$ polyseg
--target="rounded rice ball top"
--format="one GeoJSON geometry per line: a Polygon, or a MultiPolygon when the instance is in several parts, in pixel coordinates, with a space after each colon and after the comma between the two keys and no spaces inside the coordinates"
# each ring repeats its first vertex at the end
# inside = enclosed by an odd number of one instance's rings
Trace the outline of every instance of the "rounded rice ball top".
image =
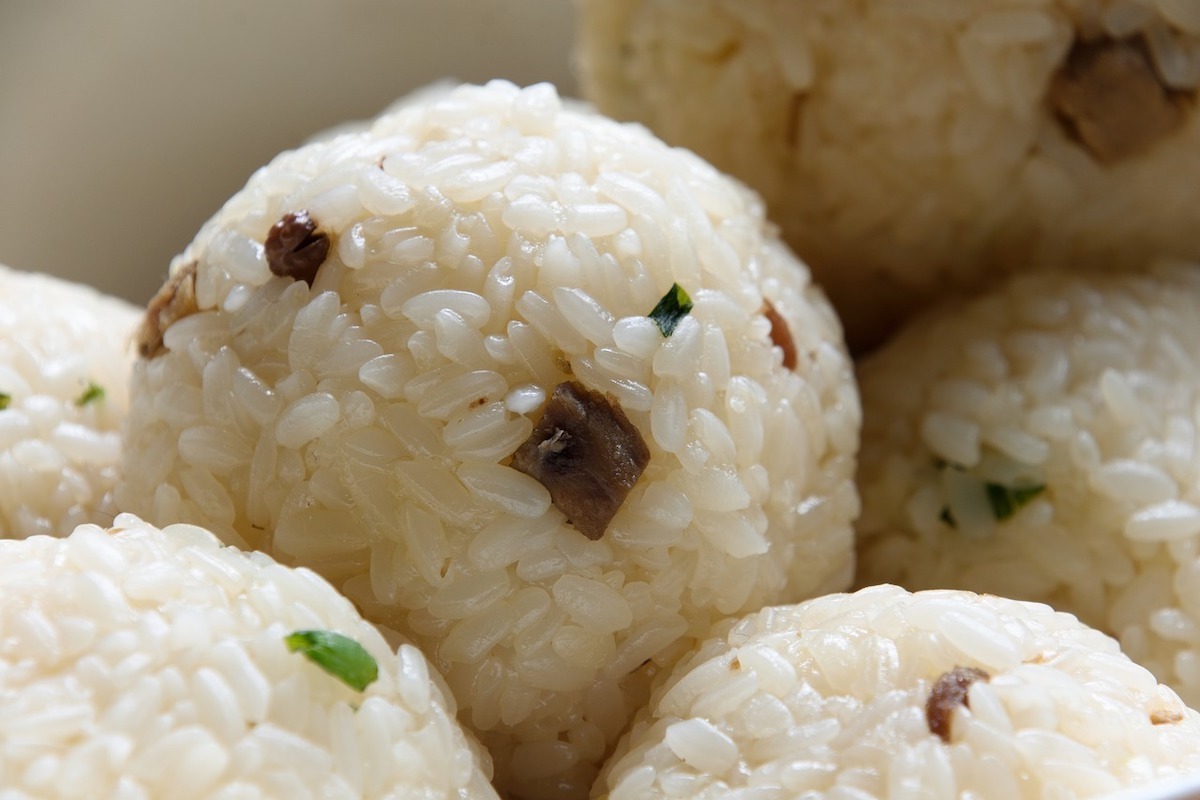
{"type": "Polygon", "coordinates": [[[404,643],[395,651],[330,585],[309,570],[285,568],[261,553],[246,554],[223,545],[206,530],[180,523],[161,530],[123,513],[108,530],[85,524],[65,538],[36,537],[0,544],[0,729],[0,773],[4,787],[20,797],[203,798],[493,798],[488,757],[464,736],[436,676],[416,647],[404,643]],[[333,656],[355,649],[355,658],[328,670],[284,640],[297,632],[344,636],[333,656]],[[342,680],[364,661],[375,664],[377,675],[361,691],[342,680]]]}
{"type": "Polygon", "coordinates": [[[606,115],[643,122],[671,144],[686,146],[763,193],[771,216],[829,294],[843,319],[852,348],[863,349],[879,342],[909,314],[950,290],[974,290],[1001,274],[1062,264],[1094,269],[1139,265],[1148,254],[1200,258],[1200,112],[1195,101],[1200,78],[1200,5],[1176,0],[1032,0],[1028,2],[937,0],[922,2],[795,3],[784,0],[591,0],[582,4],[581,60],[584,91],[606,115]]]}
{"type": "Polygon", "coordinates": [[[135,353],[129,344],[141,313],[135,307],[85,286],[39,274],[22,272],[0,266],[0,538],[23,538],[37,534],[59,535],[82,523],[110,521],[115,511],[110,498],[119,470],[120,446],[119,428],[128,407],[127,387],[135,353]]]}
{"type": "Polygon", "coordinates": [[[860,526],[860,582],[892,581],[913,589],[950,586],[1050,603],[1119,638],[1125,651],[1194,704],[1200,701],[1200,649],[1196,646],[1200,606],[1197,553],[1200,546],[1200,463],[1196,428],[1200,397],[1200,364],[1194,344],[1200,339],[1200,266],[1161,264],[1138,276],[1026,276],[978,299],[928,314],[859,366],[865,413],[860,485],[864,507],[860,526]]]}
{"type": "Polygon", "coordinates": [[[125,451],[130,470],[118,493],[123,506],[156,521],[187,520],[328,576],[372,618],[413,636],[444,673],[468,721],[497,756],[498,783],[528,797],[586,793],[600,761],[635,708],[650,671],[718,617],[847,587],[853,570],[851,521],[859,508],[853,478],[859,423],[858,396],[836,318],[804,268],[776,237],[754,195],[686,151],[670,149],[641,129],[561,107],[553,88],[495,82],[404,105],[368,128],[284,154],[253,176],[178,259],[144,326],[125,451]]]}
{"type": "Polygon", "coordinates": [[[964,592],[936,591],[912,593],[887,585],[812,600],[796,606],[768,608],[738,621],[724,622],[655,687],[650,705],[640,712],[592,792],[610,800],[671,797],[720,798],[748,795],[771,797],[897,797],[911,791],[930,798],[987,797],[1001,798],[1092,797],[1200,770],[1200,715],[1120,652],[1116,641],[1047,606],[964,592]]]}

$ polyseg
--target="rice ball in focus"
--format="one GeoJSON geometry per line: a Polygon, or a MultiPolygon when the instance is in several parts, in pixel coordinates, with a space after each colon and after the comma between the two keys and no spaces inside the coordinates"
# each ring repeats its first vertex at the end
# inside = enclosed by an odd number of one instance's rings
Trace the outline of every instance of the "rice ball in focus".
{"type": "Polygon", "coordinates": [[[851,522],[859,507],[852,477],[860,422],[856,390],[836,319],[804,268],[774,236],[755,196],[685,151],[671,150],[643,130],[561,107],[552,87],[496,83],[404,107],[358,132],[281,155],[228,203],[177,261],[142,330],[146,359],[136,367],[121,503],[158,521],[185,519],[328,576],[373,619],[412,636],[442,670],[467,721],[496,756],[498,786],[522,797],[580,797],[643,695],[649,674],[718,617],[847,587],[853,570],[851,522]]]}
{"type": "Polygon", "coordinates": [[[1025,276],[978,300],[929,314],[859,366],[865,415],[860,484],[865,509],[859,526],[861,582],[892,581],[913,589],[940,587],[965,588],[1050,603],[1119,638],[1124,651],[1195,705],[1200,701],[1200,466],[1196,426],[1200,407],[1200,316],[1200,266],[1159,265],[1144,276],[1025,276]]]}
{"type": "Polygon", "coordinates": [[[1140,265],[1148,254],[1200,258],[1200,112],[1195,101],[1200,79],[1200,4],[1175,0],[1034,0],[1027,2],[932,0],[924,2],[801,3],[784,0],[589,0],[582,5],[581,59],[584,90],[604,114],[646,123],[669,143],[686,146],[760,191],[788,241],[808,263],[841,315],[852,347],[862,349],[880,341],[908,314],[949,290],[975,289],[997,274],[1063,263],[1102,268],[1140,265]]]}
{"type": "Polygon", "coordinates": [[[823,597],[797,606],[769,608],[736,622],[722,623],[659,684],[598,782],[592,795],[618,800],[676,797],[844,797],[1008,798],[1093,797],[1200,770],[1200,716],[1146,671],[1122,655],[1115,641],[1046,606],[953,591],[910,594],[894,586],[879,586],[849,594],[823,597]]]}
{"type": "Polygon", "coordinates": [[[117,479],[121,447],[119,428],[128,407],[127,385],[135,354],[129,344],[141,314],[135,307],[87,287],[40,274],[21,272],[0,266],[0,538],[23,538],[37,534],[60,534],[86,522],[111,522],[114,512],[111,494],[117,479]]]}
{"type": "Polygon", "coordinates": [[[205,798],[494,798],[486,755],[467,740],[423,656],[409,643],[394,651],[331,586],[310,571],[285,568],[261,553],[246,554],[223,546],[208,531],[182,524],[159,530],[126,513],[108,530],[84,524],[63,540],[46,537],[0,542],[0,689],[0,771],[5,789],[24,797],[205,798]]]}

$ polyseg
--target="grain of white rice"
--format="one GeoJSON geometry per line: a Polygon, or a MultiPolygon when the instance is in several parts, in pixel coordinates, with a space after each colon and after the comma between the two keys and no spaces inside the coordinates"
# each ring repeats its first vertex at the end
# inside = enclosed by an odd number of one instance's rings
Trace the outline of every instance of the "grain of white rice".
{"type": "Polygon", "coordinates": [[[808,262],[843,317],[852,346],[865,348],[883,340],[908,314],[950,290],[974,290],[1004,274],[1056,266],[1104,269],[1136,266],[1155,255],[1200,258],[1197,218],[1200,122],[1194,101],[1200,82],[1200,15],[1193,0],[1032,0],[1028,2],[932,0],[899,4],[882,0],[853,4],[792,4],[763,0],[588,0],[581,5],[579,59],[584,92],[605,114],[644,123],[670,143],[689,148],[761,192],[786,238],[808,262]],[[1054,81],[1075,69],[1086,73],[1088,49],[1111,45],[1123,56],[1122,66],[1110,71],[1099,109],[1120,109],[1108,118],[1085,111],[1078,126],[1059,108],[1054,81]],[[1128,150],[1105,156],[1085,134],[1115,124],[1147,139],[1128,150]]]}
{"type": "Polygon", "coordinates": [[[5,395],[5,407],[0,412],[0,538],[23,538],[37,534],[60,535],[80,524],[109,522],[116,510],[111,497],[121,462],[119,428],[128,407],[128,382],[135,354],[132,341],[139,318],[138,310],[124,302],[102,295],[89,288],[42,275],[21,272],[0,266],[0,394],[5,395]],[[82,402],[93,383],[101,393],[87,403],[82,402]]]}
{"type": "Polygon", "coordinates": [[[496,83],[415,102],[356,131],[277,157],[203,229],[172,269],[195,262],[200,313],[177,322],[197,335],[171,336],[168,351],[138,366],[125,456],[137,467],[119,491],[123,506],[165,522],[183,518],[211,526],[228,541],[251,544],[322,571],[374,618],[415,638],[445,673],[467,723],[476,727],[496,755],[498,786],[527,798],[583,796],[654,671],[687,645],[684,637],[724,615],[846,586],[853,567],[849,525],[858,508],[852,481],[860,411],[837,320],[801,265],[776,239],[757,198],[687,152],[669,149],[638,127],[617,125],[585,111],[561,109],[552,89],[496,83]],[[557,385],[571,379],[614,398],[650,449],[650,464],[598,542],[581,535],[535,479],[510,467],[511,456],[532,433],[557,385]],[[331,243],[312,285],[271,275],[264,255],[249,280],[226,269],[225,243],[265,242],[272,224],[303,208],[331,243]],[[695,302],[668,339],[648,314],[676,280],[695,302]],[[784,369],[764,300],[783,318],[798,355],[796,370],[784,369]]]}
{"type": "Polygon", "coordinates": [[[397,651],[328,584],[310,572],[284,569],[264,555],[237,553],[200,528],[177,524],[161,531],[123,513],[109,530],[85,524],[62,540],[39,536],[0,544],[0,582],[6,602],[0,612],[0,627],[9,632],[0,646],[0,708],[4,719],[0,771],[12,796],[197,797],[397,797],[492,797],[489,756],[465,736],[454,719],[454,706],[432,677],[419,650],[404,642],[397,651]],[[378,678],[359,693],[286,646],[283,638],[303,628],[338,632],[361,645],[378,666],[378,678]]]}
{"type": "Polygon", "coordinates": [[[860,484],[863,494],[860,581],[895,581],[911,588],[973,588],[1052,604],[1119,638],[1127,653],[1192,703],[1200,702],[1200,683],[1179,668],[1179,658],[1200,646],[1178,632],[1200,619],[1200,608],[1189,604],[1186,575],[1200,548],[1200,497],[1196,490],[1195,418],[1200,389],[1194,377],[1200,364],[1190,355],[1184,363],[1170,342],[1194,341],[1200,332],[1193,309],[1200,298],[1200,266],[1161,263],[1140,276],[1029,277],[1011,281],[991,295],[929,314],[860,366],[866,414],[860,484]],[[1000,368],[981,374],[968,353],[1015,340],[1036,341],[1038,351],[1075,352],[1053,389],[1040,383],[1043,373],[1024,349],[997,353],[1000,368]],[[991,495],[1023,486],[1045,489],[1000,515],[991,495]]]}
{"type": "Polygon", "coordinates": [[[1120,653],[1115,641],[1048,607],[963,592],[908,593],[894,586],[876,586],[851,595],[831,595],[791,607],[768,608],[743,619],[720,623],[672,670],[655,681],[649,705],[640,711],[592,791],[607,798],[850,797],[1094,797],[1175,777],[1200,772],[1200,715],[1120,653]],[[983,668],[989,679],[972,683],[964,700],[945,703],[946,737],[935,734],[927,704],[936,680],[958,667],[983,668]],[[964,619],[987,636],[961,636],[964,619]],[[1002,650],[1001,665],[991,654],[1002,650]]]}
{"type": "Polygon", "coordinates": [[[378,356],[363,364],[359,370],[359,379],[367,387],[384,399],[393,399],[401,396],[404,386],[411,374],[413,367],[411,360],[400,354],[389,353],[378,356]]]}

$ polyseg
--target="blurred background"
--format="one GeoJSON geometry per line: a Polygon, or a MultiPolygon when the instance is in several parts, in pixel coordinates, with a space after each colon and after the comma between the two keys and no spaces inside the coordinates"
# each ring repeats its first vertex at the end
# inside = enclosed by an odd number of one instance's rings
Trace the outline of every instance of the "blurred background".
{"type": "Polygon", "coordinates": [[[317,132],[343,122],[370,117],[411,90],[446,77],[475,82],[501,76],[522,84],[551,80],[567,95],[576,93],[570,62],[575,10],[568,0],[57,0],[0,0],[0,264],[56,274],[144,304],[163,282],[170,259],[259,165],[317,132]]]}

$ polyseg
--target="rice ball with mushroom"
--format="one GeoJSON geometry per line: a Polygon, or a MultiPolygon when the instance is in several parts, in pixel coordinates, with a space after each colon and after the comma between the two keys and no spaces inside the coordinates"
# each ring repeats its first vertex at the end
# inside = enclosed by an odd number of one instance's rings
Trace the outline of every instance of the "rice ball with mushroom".
{"type": "Polygon", "coordinates": [[[859,509],[853,477],[859,422],[857,394],[836,319],[806,270],[776,238],[756,197],[688,152],[670,149],[641,129],[561,107],[552,86],[469,86],[381,117],[370,129],[280,155],[214,216],[176,263],[141,332],[145,359],[136,368],[121,502],[155,520],[196,520],[224,538],[315,568],[341,588],[369,617],[412,636],[444,673],[467,721],[494,753],[499,787],[524,797],[580,796],[642,697],[648,674],[718,617],[846,587],[853,571],[851,521],[859,509]]]}
{"type": "Polygon", "coordinates": [[[879,586],[851,594],[825,596],[796,606],[768,608],[741,620],[722,623],[655,687],[650,705],[640,713],[592,792],[609,800],[691,797],[984,798],[1094,797],[1200,771],[1200,715],[1120,652],[1116,641],[1047,606],[964,592],[939,591],[910,594],[896,586],[879,586]]]}
{"type": "Polygon", "coordinates": [[[1191,704],[1200,703],[1200,465],[1196,427],[1200,398],[1200,361],[1194,344],[1200,340],[1200,266],[1160,264],[1140,276],[1025,276],[982,298],[927,315],[859,366],[865,417],[859,484],[863,495],[859,580],[866,583],[893,581],[914,589],[941,587],[964,588],[1047,602],[1119,638],[1125,652],[1176,689],[1191,704]]]}
{"type": "Polygon", "coordinates": [[[204,529],[179,523],[161,530],[123,513],[109,530],[85,524],[65,538],[38,537],[0,543],[0,784],[15,797],[203,798],[494,798],[487,755],[464,735],[434,673],[416,647],[404,643],[396,651],[326,582],[308,570],[286,568],[261,553],[247,554],[225,546],[204,529]]]}
{"type": "Polygon", "coordinates": [[[0,266],[0,538],[23,538],[37,534],[60,534],[86,522],[111,522],[115,511],[111,497],[118,473],[121,447],[119,428],[128,407],[127,386],[135,354],[130,343],[141,315],[136,307],[87,287],[45,275],[23,272],[0,266]]]}
{"type": "Polygon", "coordinates": [[[1189,0],[1030,0],[810,3],[776,0],[589,0],[582,5],[581,59],[584,90],[604,114],[644,122],[671,144],[685,145],[763,193],[771,216],[829,293],[855,349],[876,344],[910,313],[948,290],[973,290],[1000,273],[1066,264],[1100,268],[1137,266],[1150,254],[1200,259],[1200,5],[1189,0]]]}

